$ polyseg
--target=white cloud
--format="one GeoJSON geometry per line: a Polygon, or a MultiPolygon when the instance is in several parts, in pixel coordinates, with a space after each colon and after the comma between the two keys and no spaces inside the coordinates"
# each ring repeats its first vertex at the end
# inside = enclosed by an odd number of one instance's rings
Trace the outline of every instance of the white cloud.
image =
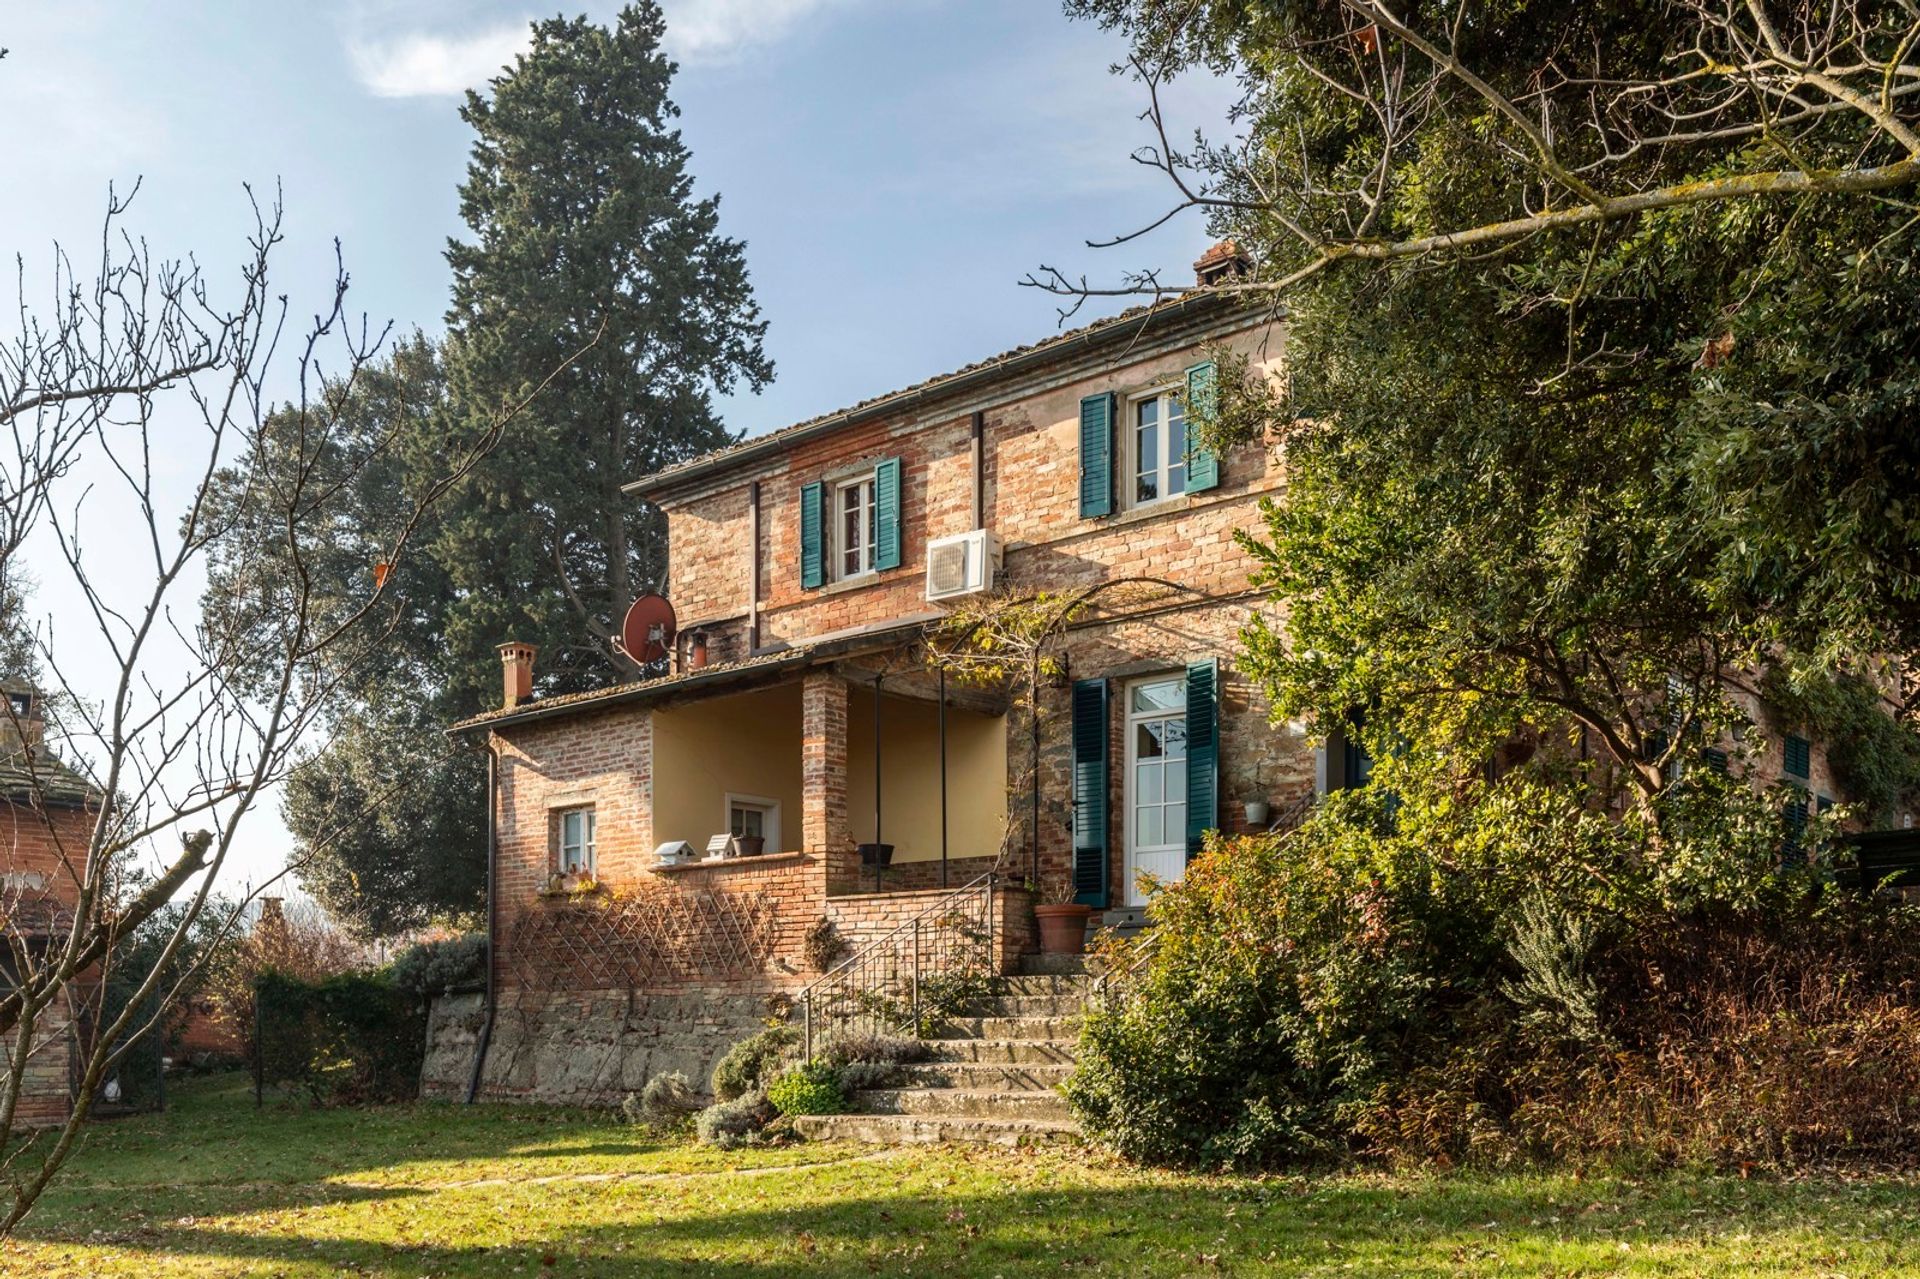
{"type": "Polygon", "coordinates": [[[380,41],[356,41],[349,49],[360,82],[376,96],[391,98],[456,95],[482,85],[529,45],[530,33],[527,21],[517,21],[464,36],[443,36],[415,33],[380,41]]]}
{"type": "Polygon", "coordinates": [[[677,58],[690,62],[724,62],[751,49],[785,39],[806,22],[833,9],[845,8],[856,0],[662,0],[666,19],[665,47],[677,58]]]}

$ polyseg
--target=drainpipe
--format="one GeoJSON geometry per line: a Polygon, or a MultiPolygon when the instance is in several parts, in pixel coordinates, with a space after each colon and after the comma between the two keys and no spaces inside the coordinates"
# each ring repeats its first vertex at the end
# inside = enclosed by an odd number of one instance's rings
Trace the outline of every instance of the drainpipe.
{"type": "Polygon", "coordinates": [[[875,825],[874,830],[875,853],[874,870],[874,892],[881,892],[883,870],[879,845],[883,842],[882,825],[882,770],[881,709],[883,674],[876,674],[874,681],[874,694],[875,700],[873,729],[874,747],[874,783],[875,787],[874,806],[875,825]]]}
{"type": "Polygon", "coordinates": [[[748,566],[749,570],[748,599],[747,651],[749,655],[757,653],[760,647],[759,551],[762,519],[762,502],[760,481],[754,480],[749,483],[749,501],[748,566]]]}
{"type": "Polygon", "coordinates": [[[941,888],[948,888],[949,854],[947,730],[947,701],[946,670],[943,664],[938,670],[938,718],[941,828],[941,888]]]}
{"type": "Polygon", "coordinates": [[[477,1042],[465,1103],[470,1106],[475,1103],[489,1049],[497,1011],[495,971],[497,965],[495,870],[497,858],[496,805],[498,755],[490,743],[482,747],[487,755],[485,846],[487,859],[486,880],[486,932],[487,944],[483,1024],[477,1042]]]}
{"type": "Polygon", "coordinates": [[[971,418],[970,461],[972,512],[972,528],[978,530],[984,528],[984,411],[975,410],[971,418]]]}

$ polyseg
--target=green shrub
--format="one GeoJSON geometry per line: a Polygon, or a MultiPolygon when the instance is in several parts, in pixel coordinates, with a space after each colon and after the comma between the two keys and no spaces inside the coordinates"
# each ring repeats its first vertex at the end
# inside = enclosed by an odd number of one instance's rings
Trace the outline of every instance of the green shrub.
{"type": "Polygon", "coordinates": [[[343,973],[313,984],[270,970],[257,979],[256,994],[261,1072],[265,1083],[302,1089],[316,1104],[406,1101],[416,1097],[425,1050],[425,1011],[420,999],[396,988],[387,971],[343,973]]]}
{"type": "Polygon", "coordinates": [[[787,1026],[777,1026],[766,1029],[735,1044],[715,1067],[711,1079],[711,1091],[718,1101],[731,1101],[752,1092],[761,1091],[778,1075],[800,1041],[799,1031],[787,1026]]]}
{"type": "Polygon", "coordinates": [[[794,1067],[778,1078],[766,1091],[767,1099],[780,1114],[785,1116],[839,1113],[845,1109],[845,1104],[838,1073],[835,1068],[823,1062],[816,1061],[794,1067]]]}
{"type": "Polygon", "coordinates": [[[1712,776],[1675,788],[1662,815],[1663,838],[1587,803],[1578,785],[1520,771],[1492,783],[1393,759],[1380,765],[1391,784],[1332,794],[1296,833],[1213,846],[1154,901],[1155,947],[1120,1001],[1089,1013],[1067,1097],[1090,1135],[1132,1160],[1178,1166],[1247,1168],[1409,1151],[1493,1159],[1548,1145],[1569,1150],[1586,1136],[1543,1137],[1526,1126],[1534,1098],[1566,1115],[1574,1078],[1605,1079],[1607,1052],[1663,970],[1649,963],[1621,977],[1620,948],[1639,935],[1675,935],[1685,920],[1743,920],[1763,934],[1803,910],[1819,881],[1819,870],[1781,865],[1778,802],[1712,776]]]}
{"type": "Polygon", "coordinates": [[[754,1091],[720,1102],[701,1111],[695,1120],[695,1135],[701,1143],[727,1149],[753,1143],[762,1131],[778,1115],[763,1092],[754,1091]]]}
{"type": "Polygon", "coordinates": [[[401,952],[392,963],[391,976],[395,987],[422,999],[437,996],[448,988],[484,979],[488,940],[484,934],[476,933],[450,939],[420,943],[401,952]]]}

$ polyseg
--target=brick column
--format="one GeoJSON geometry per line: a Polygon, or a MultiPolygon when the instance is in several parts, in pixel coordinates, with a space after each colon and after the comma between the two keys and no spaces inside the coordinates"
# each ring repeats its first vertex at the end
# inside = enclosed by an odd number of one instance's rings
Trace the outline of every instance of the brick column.
{"type": "Polygon", "coordinates": [[[828,672],[806,673],[802,683],[802,834],[804,851],[823,858],[828,893],[854,891],[858,888],[859,860],[853,848],[847,814],[847,748],[848,688],[843,678],[828,672]]]}

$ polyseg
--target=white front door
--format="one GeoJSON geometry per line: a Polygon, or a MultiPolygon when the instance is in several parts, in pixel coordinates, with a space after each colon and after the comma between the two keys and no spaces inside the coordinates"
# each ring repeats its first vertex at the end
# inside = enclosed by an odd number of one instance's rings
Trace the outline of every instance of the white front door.
{"type": "Polygon", "coordinates": [[[1127,693],[1125,800],[1126,879],[1125,905],[1143,905],[1149,895],[1142,881],[1144,875],[1163,883],[1175,882],[1183,876],[1187,858],[1186,831],[1186,690],[1184,677],[1140,681],[1129,686],[1127,693]]]}

